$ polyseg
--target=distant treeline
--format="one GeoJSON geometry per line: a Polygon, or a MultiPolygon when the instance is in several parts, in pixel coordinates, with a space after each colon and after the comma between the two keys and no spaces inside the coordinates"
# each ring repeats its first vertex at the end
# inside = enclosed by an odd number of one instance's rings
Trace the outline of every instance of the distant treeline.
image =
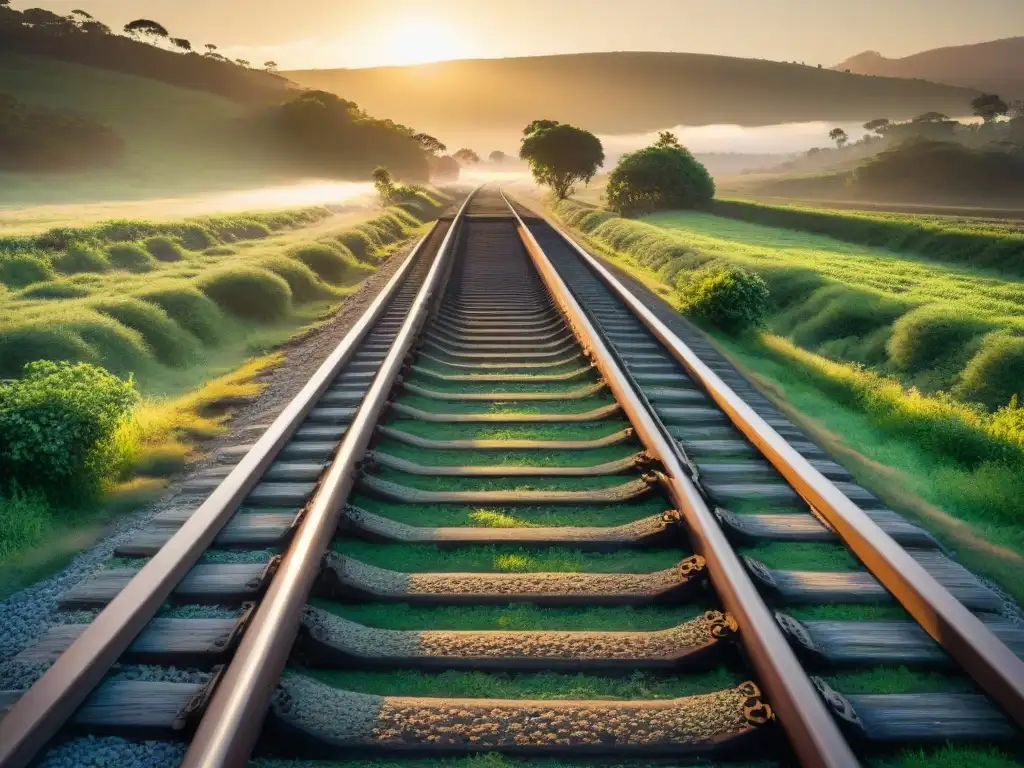
{"type": "Polygon", "coordinates": [[[208,47],[205,55],[192,51],[190,41],[168,37],[168,44],[177,50],[162,48],[137,39],[117,34],[85,12],[77,11],[65,17],[40,8],[17,11],[7,6],[8,0],[0,0],[0,51],[37,55],[123,72],[187,88],[211,92],[242,103],[269,104],[279,100],[292,83],[272,71],[253,69],[215,54],[216,46],[208,47]]]}
{"type": "Polygon", "coordinates": [[[109,164],[116,161],[123,153],[123,141],[109,126],[85,118],[38,107],[31,107],[19,102],[11,96],[0,93],[0,171],[64,171],[109,164]]]}

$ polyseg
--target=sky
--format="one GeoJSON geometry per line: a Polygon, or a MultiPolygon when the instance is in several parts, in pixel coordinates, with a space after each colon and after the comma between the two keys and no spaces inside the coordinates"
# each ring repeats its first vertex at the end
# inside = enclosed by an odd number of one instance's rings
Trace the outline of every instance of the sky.
{"type": "Polygon", "coordinates": [[[43,7],[64,14],[80,7],[115,29],[136,17],[152,18],[167,27],[172,36],[188,38],[196,48],[211,42],[225,55],[258,63],[273,60],[283,69],[383,66],[460,58],[485,58],[618,50],[681,51],[832,65],[864,50],[874,50],[894,58],[937,47],[1024,35],[1024,0],[859,0],[855,3],[831,3],[818,0],[431,0],[224,0],[14,0],[14,8],[43,7]]]}

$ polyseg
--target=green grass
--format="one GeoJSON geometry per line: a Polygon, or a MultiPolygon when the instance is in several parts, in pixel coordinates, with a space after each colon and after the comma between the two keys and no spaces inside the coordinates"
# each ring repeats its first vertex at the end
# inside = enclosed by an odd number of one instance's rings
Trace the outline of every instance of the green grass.
{"type": "Polygon", "coordinates": [[[305,674],[339,689],[393,696],[563,700],[568,699],[592,700],[597,699],[667,699],[701,694],[730,688],[748,679],[724,668],[712,672],[674,677],[665,677],[636,673],[628,677],[607,677],[584,674],[539,673],[535,674],[493,674],[478,672],[447,671],[439,674],[426,674],[414,671],[372,672],[341,670],[300,670],[305,674]]]}
{"type": "Polygon", "coordinates": [[[566,423],[488,425],[484,424],[428,422],[410,419],[395,419],[387,423],[390,427],[415,436],[438,440],[539,440],[543,441],[566,440],[576,441],[595,440],[614,434],[630,426],[628,421],[619,416],[598,421],[566,423]]]}
{"type": "Polygon", "coordinates": [[[874,768],[1015,768],[1021,764],[1020,760],[1010,753],[999,747],[982,745],[974,746],[961,746],[946,745],[938,747],[907,748],[894,755],[874,758],[867,763],[874,768]]]}
{"type": "Polygon", "coordinates": [[[432,451],[426,456],[423,449],[388,440],[383,440],[374,448],[378,452],[431,467],[477,465],[481,466],[538,467],[589,467],[630,457],[637,453],[637,448],[628,444],[585,450],[544,451],[540,450],[468,450],[432,451]]]}
{"type": "Polygon", "coordinates": [[[512,546],[484,545],[455,549],[443,548],[422,544],[393,544],[381,545],[349,539],[339,539],[332,544],[332,549],[365,563],[405,573],[448,572],[515,573],[537,572],[587,573],[648,573],[672,567],[685,557],[686,553],[676,550],[629,550],[607,553],[597,553],[554,547],[538,550],[512,546]]]}
{"type": "Polygon", "coordinates": [[[577,526],[610,526],[626,524],[665,511],[669,506],[663,497],[652,496],[624,503],[611,504],[543,506],[519,505],[506,507],[481,505],[439,504],[401,504],[383,501],[356,493],[351,498],[351,503],[372,512],[406,524],[427,527],[460,526],[493,527],[577,526]]]}
{"type": "Polygon", "coordinates": [[[971,693],[977,691],[969,678],[963,676],[916,670],[901,667],[875,667],[869,670],[826,675],[825,679],[835,689],[845,694],[889,694],[912,693],[971,693]]]}
{"type": "Polygon", "coordinates": [[[782,611],[800,620],[809,621],[819,620],[838,621],[865,621],[910,620],[909,614],[899,605],[880,603],[875,604],[849,604],[843,605],[837,604],[797,605],[783,607],[782,611]]]}
{"type": "Polygon", "coordinates": [[[546,414],[568,415],[585,413],[608,405],[616,401],[610,396],[593,396],[564,401],[542,401],[536,402],[504,401],[491,402],[483,401],[451,401],[441,400],[403,393],[395,402],[432,413],[445,414],[531,415],[546,414]]]}
{"type": "Polygon", "coordinates": [[[382,468],[374,477],[410,488],[431,491],[492,491],[509,490],[524,491],[528,490],[580,492],[617,487],[628,483],[636,479],[636,474],[629,474],[591,477],[550,477],[546,478],[510,477],[450,477],[409,474],[382,468]]]}

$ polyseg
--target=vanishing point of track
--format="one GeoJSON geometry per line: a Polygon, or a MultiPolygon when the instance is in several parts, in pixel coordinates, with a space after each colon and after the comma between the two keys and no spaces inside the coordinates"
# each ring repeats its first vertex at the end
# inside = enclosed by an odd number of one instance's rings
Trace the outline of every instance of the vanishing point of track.
{"type": "Polygon", "coordinates": [[[525,756],[795,761],[805,765],[849,766],[876,750],[946,741],[999,742],[1017,750],[1024,706],[1024,627],[1010,617],[1003,597],[952,560],[928,533],[886,507],[792,425],[692,326],[646,307],[616,276],[542,217],[484,188],[425,235],[366,313],[289,406],[261,433],[221,453],[221,463],[186,486],[181,502],[117,550],[118,561],[65,594],[64,608],[99,611],[90,623],[58,624],[14,661],[53,664],[29,691],[0,693],[9,710],[0,724],[0,767],[27,765],[52,740],[88,733],[182,740],[186,766],[237,766],[256,753],[278,760],[502,753],[525,756]],[[848,694],[830,676],[895,667],[933,669],[969,682],[955,692],[848,694]],[[808,550],[828,554],[833,570],[797,567],[808,550]],[[173,668],[195,671],[187,682],[158,670],[173,668]],[[147,664],[147,679],[117,671],[147,664]],[[578,684],[599,693],[574,697],[578,684]]]}

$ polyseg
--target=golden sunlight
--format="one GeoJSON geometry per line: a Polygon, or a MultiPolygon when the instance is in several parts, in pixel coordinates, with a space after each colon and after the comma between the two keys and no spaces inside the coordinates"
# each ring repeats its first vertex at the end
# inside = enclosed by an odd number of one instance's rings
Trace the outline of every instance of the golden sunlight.
{"type": "Polygon", "coordinates": [[[450,26],[441,22],[425,20],[414,20],[405,22],[393,29],[384,39],[385,57],[388,64],[395,65],[417,64],[461,57],[465,55],[458,37],[450,26]]]}

